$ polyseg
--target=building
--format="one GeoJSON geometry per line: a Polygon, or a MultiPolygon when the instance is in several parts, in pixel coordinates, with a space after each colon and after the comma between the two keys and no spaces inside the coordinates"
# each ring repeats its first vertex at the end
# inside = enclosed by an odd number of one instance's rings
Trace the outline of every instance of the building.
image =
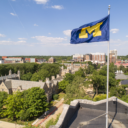
{"type": "Polygon", "coordinates": [[[122,70],[117,70],[115,73],[115,79],[117,80],[120,79],[118,80],[123,80],[128,79],[128,75],[125,75],[122,70]]]}
{"type": "Polygon", "coordinates": [[[84,60],[84,55],[82,54],[74,54],[73,57],[74,62],[83,62],[84,60]]]}
{"type": "Polygon", "coordinates": [[[110,50],[109,57],[109,63],[116,63],[117,57],[117,50],[115,48],[114,50],[110,50]]]}
{"type": "Polygon", "coordinates": [[[4,60],[0,60],[0,64],[3,64],[4,62],[4,60]]]}
{"type": "Polygon", "coordinates": [[[36,61],[36,58],[30,58],[30,62],[33,63],[37,62],[36,61]]]}
{"type": "MultiPolygon", "coordinates": [[[[90,100],[82,99],[76,99],[72,101],[71,101],[70,105],[66,104],[63,105],[63,110],[60,116],[56,125],[51,126],[48,128],[105,128],[106,126],[106,105],[107,99],[95,102],[90,100]]],[[[128,103],[125,102],[113,96],[114,97],[109,98],[108,103],[109,104],[108,119],[109,128],[128,128],[128,121],[127,123],[128,117],[128,103]]]]}
{"type": "Polygon", "coordinates": [[[110,50],[110,53],[113,53],[115,56],[117,60],[117,50],[115,48],[114,50],[110,50]]]}
{"type": "Polygon", "coordinates": [[[2,56],[2,60],[6,60],[4,59],[8,57],[6,56],[2,56]]]}
{"type": "Polygon", "coordinates": [[[116,63],[116,57],[115,53],[109,53],[109,63],[116,63]]]}
{"type": "Polygon", "coordinates": [[[40,58],[41,59],[36,59],[36,62],[41,63],[46,62],[46,59],[40,58]]]}
{"type": "Polygon", "coordinates": [[[63,77],[58,74],[55,76],[57,77],[53,76],[52,75],[51,80],[48,78],[47,77],[45,82],[42,82],[42,80],[39,80],[39,82],[31,81],[20,80],[20,71],[17,72],[17,74],[12,74],[11,69],[9,72],[9,75],[5,76],[1,76],[0,79],[0,91],[4,91],[8,93],[9,94],[15,93],[17,91],[21,91],[21,92],[25,90],[29,89],[33,87],[39,87],[45,90],[45,92],[47,96],[47,101],[50,101],[52,99],[52,95],[57,93],[58,91],[58,82],[62,81],[63,79],[63,77]]]}
{"type": "Polygon", "coordinates": [[[122,66],[126,68],[128,67],[128,60],[118,60],[113,64],[116,65],[118,67],[122,66]]]}
{"type": "Polygon", "coordinates": [[[25,62],[30,62],[30,58],[25,58],[25,62]]]}
{"type": "Polygon", "coordinates": [[[52,56],[50,59],[49,57],[48,63],[54,63],[55,61],[55,60],[52,56]]]}
{"type": "Polygon", "coordinates": [[[105,64],[106,62],[106,57],[105,53],[91,53],[92,57],[92,63],[98,64],[96,63],[101,64],[105,64]]]}
{"type": "Polygon", "coordinates": [[[92,54],[87,54],[85,55],[84,56],[84,61],[92,61],[92,54]]]}
{"type": "Polygon", "coordinates": [[[5,61],[3,62],[7,64],[8,63],[24,63],[24,59],[21,57],[12,57],[2,56],[2,59],[5,61]]]}

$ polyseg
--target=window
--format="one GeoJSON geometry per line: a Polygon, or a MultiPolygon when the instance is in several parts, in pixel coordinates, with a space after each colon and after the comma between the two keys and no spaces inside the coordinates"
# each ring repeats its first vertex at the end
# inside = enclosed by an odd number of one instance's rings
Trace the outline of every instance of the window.
{"type": "Polygon", "coordinates": [[[4,91],[4,89],[1,90],[4,91]]]}

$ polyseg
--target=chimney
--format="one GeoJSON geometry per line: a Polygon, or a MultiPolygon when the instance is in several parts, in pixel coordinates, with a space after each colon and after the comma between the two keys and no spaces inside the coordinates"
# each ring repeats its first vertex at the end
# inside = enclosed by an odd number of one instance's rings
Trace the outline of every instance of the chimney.
{"type": "Polygon", "coordinates": [[[9,75],[12,75],[12,72],[10,68],[9,73],[9,75]]]}
{"type": "Polygon", "coordinates": [[[55,78],[55,76],[51,76],[51,80],[54,80],[55,78]]]}
{"type": "Polygon", "coordinates": [[[59,78],[60,77],[58,73],[56,77],[57,78],[59,78]]]}

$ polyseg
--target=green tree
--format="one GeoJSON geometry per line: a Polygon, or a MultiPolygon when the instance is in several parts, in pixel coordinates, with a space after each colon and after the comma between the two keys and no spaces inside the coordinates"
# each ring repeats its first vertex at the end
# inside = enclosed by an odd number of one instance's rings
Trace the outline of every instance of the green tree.
{"type": "Polygon", "coordinates": [[[41,80],[41,76],[39,75],[37,74],[39,73],[34,73],[31,78],[31,81],[37,81],[41,80]]]}
{"type": "Polygon", "coordinates": [[[5,103],[4,105],[4,100],[6,100],[8,96],[9,95],[5,92],[1,92],[0,90],[0,118],[3,114],[4,108],[5,103]]]}
{"type": "Polygon", "coordinates": [[[79,70],[75,72],[75,76],[85,77],[85,74],[83,69],[81,67],[79,70]]]}
{"type": "Polygon", "coordinates": [[[50,78],[51,80],[51,76],[56,76],[56,74],[59,74],[60,69],[60,65],[58,64],[41,64],[43,65],[39,66],[39,70],[36,74],[35,72],[31,78],[31,81],[39,81],[40,80],[45,81],[46,77],[50,78]]]}
{"type": "Polygon", "coordinates": [[[38,116],[49,109],[48,107],[47,98],[45,94],[45,93],[44,89],[40,89],[39,87],[33,87],[33,88],[26,90],[23,94],[24,101],[23,108],[20,114],[20,116],[21,120],[25,120],[30,119],[34,117],[38,116]]]}
{"type": "Polygon", "coordinates": [[[96,94],[97,96],[99,92],[98,91],[99,88],[102,88],[103,91],[105,89],[106,81],[104,76],[98,74],[100,73],[98,71],[94,71],[96,72],[93,72],[93,75],[89,78],[93,81],[91,81],[95,90],[96,90],[96,94]]]}
{"type": "Polygon", "coordinates": [[[68,81],[68,83],[71,83],[73,80],[75,76],[74,74],[68,73],[67,73],[64,78],[65,81],[68,81]]]}
{"type": "Polygon", "coordinates": [[[22,97],[22,93],[20,92],[16,92],[15,94],[11,95],[9,95],[7,99],[6,99],[4,103],[6,108],[6,111],[4,112],[4,116],[6,116],[11,119],[13,120],[20,117],[20,113],[22,109],[23,111],[23,105],[24,99],[22,97]]]}
{"type": "Polygon", "coordinates": [[[126,96],[126,89],[128,86],[128,85],[123,85],[121,86],[115,87],[111,87],[110,90],[110,96],[115,96],[119,98],[122,98],[125,94],[126,96]]]}
{"type": "Polygon", "coordinates": [[[28,72],[30,73],[25,74],[21,76],[21,80],[30,80],[32,76],[32,73],[28,72]]]}
{"type": "Polygon", "coordinates": [[[92,74],[95,69],[94,70],[94,66],[91,65],[87,65],[89,66],[85,68],[86,74],[92,74]]]}
{"type": "Polygon", "coordinates": [[[59,82],[58,86],[59,84],[59,89],[64,92],[65,92],[65,90],[67,86],[69,83],[68,81],[64,80],[60,82],[59,82]]]}
{"type": "Polygon", "coordinates": [[[75,77],[72,83],[67,86],[66,89],[65,101],[68,105],[70,102],[71,101],[75,99],[91,99],[88,95],[87,97],[83,88],[85,85],[85,78],[79,76],[75,76],[75,77]]]}

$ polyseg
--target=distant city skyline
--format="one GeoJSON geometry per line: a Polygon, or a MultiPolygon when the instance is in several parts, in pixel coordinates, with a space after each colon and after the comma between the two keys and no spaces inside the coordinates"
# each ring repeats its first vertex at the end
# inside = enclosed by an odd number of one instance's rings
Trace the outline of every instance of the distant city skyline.
{"type": "Polygon", "coordinates": [[[108,5],[111,5],[110,16],[110,50],[117,49],[119,55],[128,55],[127,46],[128,48],[128,33],[127,28],[128,18],[125,13],[128,12],[128,7],[127,9],[128,2],[127,0],[123,0],[123,2],[119,1],[114,1],[110,0],[104,1],[100,0],[96,1],[92,0],[87,1],[83,0],[80,1],[76,0],[46,0],[0,0],[0,17],[1,21],[0,26],[0,56],[17,56],[22,55],[26,56],[30,55],[55,56],[61,55],[66,56],[70,56],[76,53],[82,54],[93,53],[99,52],[107,54],[107,42],[94,43],[86,44],[87,43],[75,45],[70,44],[70,34],[72,29],[77,28],[84,24],[98,20],[108,15],[108,5]]]}

